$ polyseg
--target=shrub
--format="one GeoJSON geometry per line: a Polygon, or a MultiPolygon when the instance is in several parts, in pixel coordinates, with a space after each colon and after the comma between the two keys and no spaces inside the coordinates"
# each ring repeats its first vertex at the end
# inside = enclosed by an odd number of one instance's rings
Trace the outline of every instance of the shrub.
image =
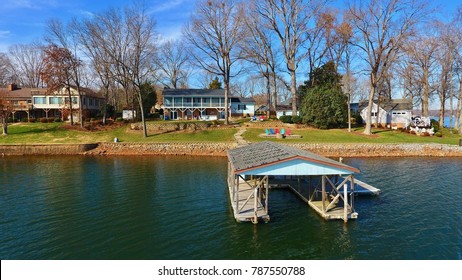
{"type": "Polygon", "coordinates": [[[55,120],[55,118],[50,118],[52,117],[48,118],[47,117],[47,122],[50,123],[54,122],[55,120]]]}
{"type": "Polygon", "coordinates": [[[117,117],[116,120],[116,122],[123,122],[124,121],[122,117],[117,117]]]}
{"type": "Polygon", "coordinates": [[[281,116],[279,119],[281,122],[286,123],[293,123],[292,116],[288,115],[283,115],[285,116],[281,116]]]}
{"type": "Polygon", "coordinates": [[[30,118],[29,121],[29,123],[35,123],[36,121],[36,119],[34,118],[30,118]]]}
{"type": "Polygon", "coordinates": [[[48,119],[46,118],[40,118],[39,121],[41,123],[47,123],[48,121],[48,119]]]}
{"type": "Polygon", "coordinates": [[[435,133],[439,131],[440,129],[440,127],[439,122],[433,119],[431,119],[431,126],[434,130],[435,133]]]}
{"type": "Polygon", "coordinates": [[[441,132],[440,133],[439,131],[435,133],[434,136],[438,137],[442,137],[443,136],[441,132]]]}
{"type": "Polygon", "coordinates": [[[54,121],[56,123],[61,122],[63,121],[59,118],[55,118],[54,121]]]}
{"type": "Polygon", "coordinates": [[[292,122],[296,124],[301,124],[302,122],[302,118],[299,116],[292,116],[292,122]]]}

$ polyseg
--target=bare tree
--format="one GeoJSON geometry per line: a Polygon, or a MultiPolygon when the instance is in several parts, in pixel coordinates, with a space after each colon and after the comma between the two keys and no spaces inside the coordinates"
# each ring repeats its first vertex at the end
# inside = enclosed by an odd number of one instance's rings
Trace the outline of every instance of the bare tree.
{"type": "Polygon", "coordinates": [[[98,16],[94,17],[94,18],[85,20],[81,22],[73,21],[72,28],[78,35],[79,42],[84,52],[91,62],[92,68],[98,79],[103,91],[104,98],[104,102],[102,110],[103,116],[103,124],[106,124],[107,116],[107,106],[112,85],[112,81],[114,80],[114,75],[111,68],[114,63],[107,47],[105,47],[108,39],[107,34],[107,30],[100,20],[98,16]]]}
{"type": "Polygon", "coordinates": [[[82,128],[84,127],[83,102],[83,98],[81,88],[82,87],[81,83],[82,67],[83,63],[81,59],[79,59],[79,42],[75,35],[76,33],[71,24],[65,26],[60,20],[54,19],[48,20],[47,28],[47,32],[45,39],[49,44],[57,46],[57,47],[67,49],[69,53],[68,59],[72,59],[72,61],[68,61],[69,71],[70,74],[68,82],[68,86],[75,86],[78,95],[79,117],[79,122],[82,128]]]}
{"type": "Polygon", "coordinates": [[[266,94],[267,115],[270,116],[271,112],[271,100],[274,111],[277,107],[277,75],[276,70],[277,66],[276,57],[276,49],[273,45],[273,39],[269,31],[271,30],[264,24],[264,20],[258,9],[258,2],[249,2],[245,19],[246,26],[248,35],[242,45],[245,59],[257,67],[261,75],[265,79],[266,87],[266,94]]]}
{"type": "Polygon", "coordinates": [[[5,86],[10,83],[11,83],[12,71],[11,63],[9,57],[4,53],[0,53],[0,86],[5,86]]]}
{"type": "Polygon", "coordinates": [[[310,22],[314,16],[320,9],[324,5],[320,5],[325,1],[311,0],[306,1],[300,0],[267,0],[258,2],[258,9],[265,25],[275,33],[279,40],[281,45],[282,53],[285,59],[287,70],[291,78],[290,88],[292,96],[292,114],[296,116],[298,99],[297,90],[297,71],[300,63],[307,53],[302,53],[302,48],[308,39],[310,22]]]}
{"type": "Polygon", "coordinates": [[[42,49],[43,47],[37,44],[18,44],[10,47],[8,52],[9,54],[10,60],[15,71],[17,77],[21,86],[26,87],[39,88],[42,84],[40,77],[40,73],[43,67],[42,49]]]}
{"type": "Polygon", "coordinates": [[[222,77],[224,85],[225,99],[225,124],[229,124],[229,113],[230,79],[240,71],[235,71],[235,65],[241,58],[241,51],[238,47],[244,38],[243,29],[243,10],[240,4],[237,0],[202,0],[197,3],[195,13],[191,18],[190,22],[186,24],[184,31],[184,35],[194,49],[192,53],[193,57],[200,67],[211,73],[222,77]]]}
{"type": "Polygon", "coordinates": [[[436,61],[436,53],[438,49],[439,45],[438,40],[435,36],[431,35],[426,35],[422,34],[415,37],[415,39],[410,41],[406,43],[404,50],[409,54],[412,60],[411,60],[414,66],[413,69],[418,72],[415,72],[420,74],[419,81],[421,85],[422,89],[421,103],[422,105],[422,115],[428,118],[429,114],[429,99],[433,91],[430,83],[430,79],[435,67],[436,61]]]}
{"type": "Polygon", "coordinates": [[[41,72],[41,78],[47,85],[47,89],[49,93],[61,90],[62,89],[66,89],[68,94],[70,114],[70,119],[71,125],[74,125],[73,114],[73,100],[71,92],[71,87],[73,87],[73,69],[81,66],[73,64],[79,64],[79,61],[73,57],[72,53],[66,48],[59,47],[55,45],[51,45],[43,49],[44,54],[43,59],[43,68],[41,72]]]}
{"type": "Polygon", "coordinates": [[[176,89],[177,88],[183,87],[183,88],[187,87],[190,73],[187,68],[189,60],[189,54],[183,41],[179,40],[170,40],[163,43],[159,48],[159,54],[157,58],[156,63],[158,71],[158,79],[163,85],[167,87],[176,89]]]}
{"type": "Polygon", "coordinates": [[[370,85],[370,90],[367,110],[365,134],[371,135],[371,115],[374,97],[379,83],[388,70],[389,66],[393,61],[405,40],[413,34],[413,29],[419,21],[424,15],[424,5],[412,0],[371,0],[367,2],[352,0],[348,9],[352,19],[352,23],[361,39],[356,45],[364,54],[364,60],[367,64],[367,69],[370,85]]]}
{"type": "Polygon", "coordinates": [[[7,134],[8,136],[8,120],[11,115],[13,111],[13,104],[11,103],[9,91],[4,89],[0,89],[0,120],[2,124],[2,135],[6,136],[7,134]]]}
{"type": "Polygon", "coordinates": [[[116,60],[128,75],[131,84],[135,90],[140,111],[144,137],[148,137],[147,133],[146,122],[144,113],[143,98],[143,93],[142,89],[143,85],[147,83],[152,76],[152,64],[154,63],[156,48],[154,44],[155,20],[148,15],[146,6],[138,4],[125,9],[125,16],[127,31],[128,29],[129,46],[126,59],[120,60],[116,60]]]}

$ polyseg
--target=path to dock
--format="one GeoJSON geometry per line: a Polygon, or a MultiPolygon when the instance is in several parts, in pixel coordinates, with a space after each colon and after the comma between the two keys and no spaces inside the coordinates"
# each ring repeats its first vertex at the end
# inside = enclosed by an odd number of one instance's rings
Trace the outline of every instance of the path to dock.
{"type": "Polygon", "coordinates": [[[241,127],[237,133],[233,135],[238,145],[238,147],[244,146],[248,145],[248,142],[243,139],[242,135],[246,130],[246,129],[241,127]]]}

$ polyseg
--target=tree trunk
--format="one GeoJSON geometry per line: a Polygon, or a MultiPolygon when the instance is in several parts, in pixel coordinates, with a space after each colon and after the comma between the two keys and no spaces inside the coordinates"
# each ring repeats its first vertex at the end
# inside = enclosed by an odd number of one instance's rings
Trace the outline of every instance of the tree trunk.
{"type": "Polygon", "coordinates": [[[70,117],[70,123],[72,127],[74,125],[73,116],[73,108],[72,104],[73,104],[72,96],[71,92],[70,87],[67,87],[68,94],[69,98],[70,117]]]}
{"type": "Polygon", "coordinates": [[[270,115],[271,103],[271,84],[270,75],[268,71],[266,71],[265,76],[266,81],[267,99],[267,117],[269,120],[270,115]]]}
{"type": "Polygon", "coordinates": [[[425,68],[424,71],[424,85],[422,101],[422,116],[424,117],[428,117],[429,115],[428,107],[429,99],[429,92],[428,69],[425,68]]]}
{"type": "Polygon", "coordinates": [[[371,116],[373,103],[373,98],[375,94],[375,86],[371,85],[371,87],[368,101],[368,105],[366,115],[366,126],[364,131],[363,134],[370,135],[372,134],[371,129],[371,124],[372,120],[371,116]]]}
{"type": "Polygon", "coordinates": [[[292,116],[297,116],[297,109],[298,103],[297,105],[298,98],[297,94],[296,81],[296,74],[295,70],[290,70],[291,78],[291,84],[292,102],[292,116]]]}
{"type": "Polygon", "coordinates": [[[2,127],[3,131],[2,135],[8,135],[8,116],[4,116],[2,119],[2,127]]]}
{"type": "Polygon", "coordinates": [[[275,115],[277,115],[276,110],[277,112],[278,95],[277,97],[277,77],[275,72],[273,70],[272,74],[273,80],[273,101],[272,99],[273,105],[273,109],[275,113],[275,115]]]}
{"type": "Polygon", "coordinates": [[[143,105],[141,93],[141,91],[139,88],[138,97],[138,103],[139,103],[141,119],[143,127],[143,135],[146,139],[147,136],[148,138],[147,131],[146,123],[144,114],[143,105]]]}
{"type": "Polygon", "coordinates": [[[455,128],[458,128],[459,134],[461,134],[462,136],[462,77],[459,81],[459,95],[457,109],[456,111],[455,128]]]}
{"type": "Polygon", "coordinates": [[[225,89],[224,87],[225,97],[225,125],[228,125],[229,123],[229,79],[223,80],[225,80],[224,83],[225,89]]]}

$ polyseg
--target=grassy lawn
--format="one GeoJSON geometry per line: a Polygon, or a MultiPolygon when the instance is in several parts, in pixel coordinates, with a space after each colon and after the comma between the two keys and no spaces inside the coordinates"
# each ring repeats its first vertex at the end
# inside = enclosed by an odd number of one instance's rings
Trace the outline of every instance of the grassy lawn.
{"type": "Polygon", "coordinates": [[[64,123],[17,123],[9,125],[7,137],[0,135],[0,144],[38,144],[61,143],[83,143],[112,142],[116,136],[120,142],[229,142],[234,140],[233,136],[237,131],[237,129],[214,129],[198,131],[184,131],[159,134],[148,133],[148,137],[144,138],[141,131],[135,131],[128,129],[128,125],[102,131],[84,131],[73,129],[68,129],[64,123]]]}
{"type": "MultiPolygon", "coordinates": [[[[235,141],[233,135],[237,132],[237,128],[200,130],[192,131],[180,131],[158,134],[150,132],[147,138],[142,137],[142,131],[136,130],[130,130],[127,125],[121,126],[99,131],[84,131],[76,129],[69,129],[67,124],[59,123],[18,123],[9,125],[9,136],[4,136],[0,135],[0,144],[32,144],[65,143],[83,143],[112,142],[116,136],[120,142],[227,142],[235,141]]],[[[311,128],[301,129],[291,129],[292,134],[302,135],[302,139],[271,139],[259,137],[259,134],[264,133],[264,128],[248,128],[244,135],[245,140],[252,142],[258,142],[266,140],[289,143],[410,143],[436,143],[457,145],[461,136],[457,134],[452,134],[446,129],[443,130],[443,137],[422,137],[401,132],[389,130],[374,130],[373,135],[367,136],[362,134],[363,129],[359,128],[355,129],[349,134],[346,129],[319,130],[311,128]]]]}
{"type": "Polygon", "coordinates": [[[304,138],[298,139],[290,139],[262,138],[258,136],[264,132],[264,129],[248,128],[243,136],[247,141],[258,142],[267,140],[279,142],[294,143],[304,142],[305,143],[429,143],[450,144],[457,145],[461,136],[457,134],[451,134],[448,129],[442,129],[443,137],[423,137],[397,131],[387,130],[373,130],[373,135],[369,136],[362,134],[364,128],[356,128],[350,133],[345,129],[339,129],[321,130],[312,128],[300,129],[291,129],[291,133],[294,134],[300,135],[304,138]]]}

